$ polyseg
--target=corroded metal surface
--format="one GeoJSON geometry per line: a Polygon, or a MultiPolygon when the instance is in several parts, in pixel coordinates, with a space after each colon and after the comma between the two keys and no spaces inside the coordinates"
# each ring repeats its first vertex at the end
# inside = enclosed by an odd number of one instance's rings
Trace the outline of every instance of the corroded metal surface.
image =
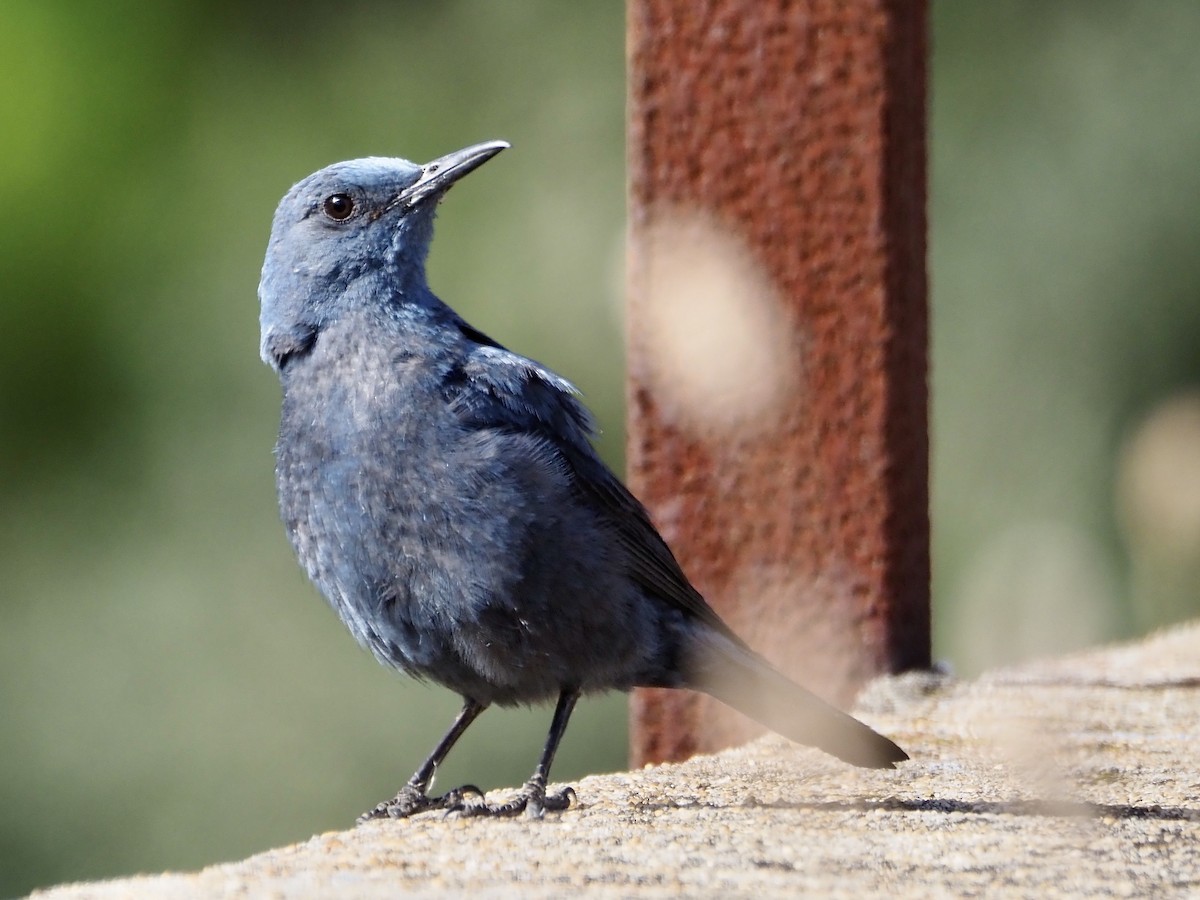
{"type": "MultiPolygon", "coordinates": [[[[925,242],[926,12],[922,0],[811,0],[800,2],[630,0],[628,8],[630,213],[629,296],[629,478],[696,585],[741,635],[796,678],[842,704],[873,674],[929,664],[929,587],[927,353],[925,242]]],[[[633,755],[636,762],[680,758],[743,740],[755,727],[718,704],[692,695],[642,691],[633,702],[633,755]]]]}

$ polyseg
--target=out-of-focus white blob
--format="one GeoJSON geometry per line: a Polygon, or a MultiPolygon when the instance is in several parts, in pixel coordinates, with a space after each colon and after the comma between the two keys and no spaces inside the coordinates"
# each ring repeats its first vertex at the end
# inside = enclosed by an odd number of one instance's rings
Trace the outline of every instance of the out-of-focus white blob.
{"type": "Polygon", "coordinates": [[[736,232],[702,212],[678,210],[654,216],[634,249],[634,289],[642,298],[644,309],[640,332],[630,335],[646,352],[635,356],[635,363],[649,368],[637,374],[650,380],[665,418],[692,431],[752,431],[756,423],[769,423],[784,403],[792,402],[799,383],[799,348],[774,283],[736,232]]]}
{"type": "Polygon", "coordinates": [[[946,613],[959,654],[955,663],[965,674],[973,675],[996,665],[1083,648],[1110,639],[1115,635],[1115,580],[1102,547],[1081,528],[1065,522],[1029,521],[1014,524],[986,543],[969,565],[959,590],[947,604],[946,613]]]}
{"type": "Polygon", "coordinates": [[[1200,391],[1191,391],[1162,401],[1130,436],[1120,454],[1116,490],[1119,522],[1129,548],[1131,563],[1131,593],[1140,624],[1148,628],[1183,619],[1200,612],[1200,391]]]}
{"type": "Polygon", "coordinates": [[[805,572],[793,562],[764,562],[745,560],[734,571],[727,594],[738,598],[738,623],[735,630],[756,649],[775,661],[799,682],[827,696],[826,688],[839,689],[855,678],[851,670],[861,663],[861,625],[854,612],[858,604],[857,598],[870,589],[864,576],[843,560],[835,557],[824,561],[822,571],[816,574],[805,572]],[[781,622],[779,610],[791,611],[786,621],[781,622]]]}

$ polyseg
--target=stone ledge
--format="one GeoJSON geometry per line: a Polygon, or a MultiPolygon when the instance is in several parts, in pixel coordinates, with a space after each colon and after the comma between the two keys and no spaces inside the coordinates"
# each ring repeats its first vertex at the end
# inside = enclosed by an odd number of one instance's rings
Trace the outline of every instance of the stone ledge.
{"type": "Polygon", "coordinates": [[[541,822],[445,819],[437,814],[319,835],[306,842],[194,872],[62,886],[35,894],[47,898],[370,897],[454,895],[560,897],[569,892],[612,897],[740,896],[1064,896],[1195,895],[1200,892],[1200,773],[1195,750],[1200,738],[1200,625],[1188,625],[1140,642],[994,672],[968,684],[925,674],[882,680],[866,692],[859,710],[865,719],[899,741],[914,758],[893,772],[859,770],[772,736],[738,749],[673,765],[583,779],[577,786],[581,806],[541,822]]]}

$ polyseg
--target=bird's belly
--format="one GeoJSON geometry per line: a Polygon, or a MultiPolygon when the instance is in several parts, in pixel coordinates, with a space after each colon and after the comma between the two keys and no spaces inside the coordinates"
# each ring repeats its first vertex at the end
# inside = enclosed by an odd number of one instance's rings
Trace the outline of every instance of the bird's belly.
{"type": "MultiPolygon", "coordinates": [[[[279,490],[285,524],[300,561],[356,639],[385,664],[436,682],[483,703],[525,703],[551,698],[567,685],[585,690],[628,687],[653,648],[646,604],[631,596],[628,580],[602,549],[608,539],[588,512],[576,507],[567,475],[509,466],[472,469],[470,461],[482,458],[478,446],[439,446],[424,454],[414,441],[400,460],[380,448],[359,446],[317,454],[281,446],[278,461],[279,490]]],[[[506,453],[491,458],[521,458],[520,454],[506,453]]]]}
{"type": "Polygon", "coordinates": [[[470,498],[449,496],[432,484],[423,491],[383,491],[361,483],[362,470],[353,475],[333,464],[308,482],[307,491],[291,491],[281,479],[280,492],[288,531],[299,560],[356,640],[385,664],[486,703],[531,702],[554,696],[562,685],[557,672],[539,663],[540,652],[523,637],[521,605],[545,606],[540,597],[514,596],[518,558],[501,546],[470,498]]]}

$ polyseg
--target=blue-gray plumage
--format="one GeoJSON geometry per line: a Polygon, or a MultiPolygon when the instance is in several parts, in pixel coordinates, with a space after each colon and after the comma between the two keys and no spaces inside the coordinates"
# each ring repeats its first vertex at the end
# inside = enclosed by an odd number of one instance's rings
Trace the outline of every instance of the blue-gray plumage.
{"type": "Polygon", "coordinates": [[[420,166],[400,159],[369,158],[330,165],[293,186],[276,211],[259,290],[263,359],[278,372],[284,392],[276,471],[282,516],[300,562],[357,640],[385,664],[444,685],[464,697],[463,710],[445,738],[397,796],[364,816],[403,816],[436,806],[473,814],[540,814],[569,805],[571,791],[546,795],[546,781],[553,755],[579,693],[642,686],[704,689],[798,742],[814,744],[856,765],[883,767],[908,758],[897,745],[788,681],[732,633],[687,580],[642,506],[600,460],[591,445],[592,420],[567,380],[481,334],[435,297],[426,284],[425,265],[437,202],[454,182],[508,146],[489,141],[420,166]],[[559,705],[538,768],[514,801],[496,806],[467,798],[470,787],[432,798],[426,793],[436,768],[471,721],[486,707],[556,699],[559,705]]]}

